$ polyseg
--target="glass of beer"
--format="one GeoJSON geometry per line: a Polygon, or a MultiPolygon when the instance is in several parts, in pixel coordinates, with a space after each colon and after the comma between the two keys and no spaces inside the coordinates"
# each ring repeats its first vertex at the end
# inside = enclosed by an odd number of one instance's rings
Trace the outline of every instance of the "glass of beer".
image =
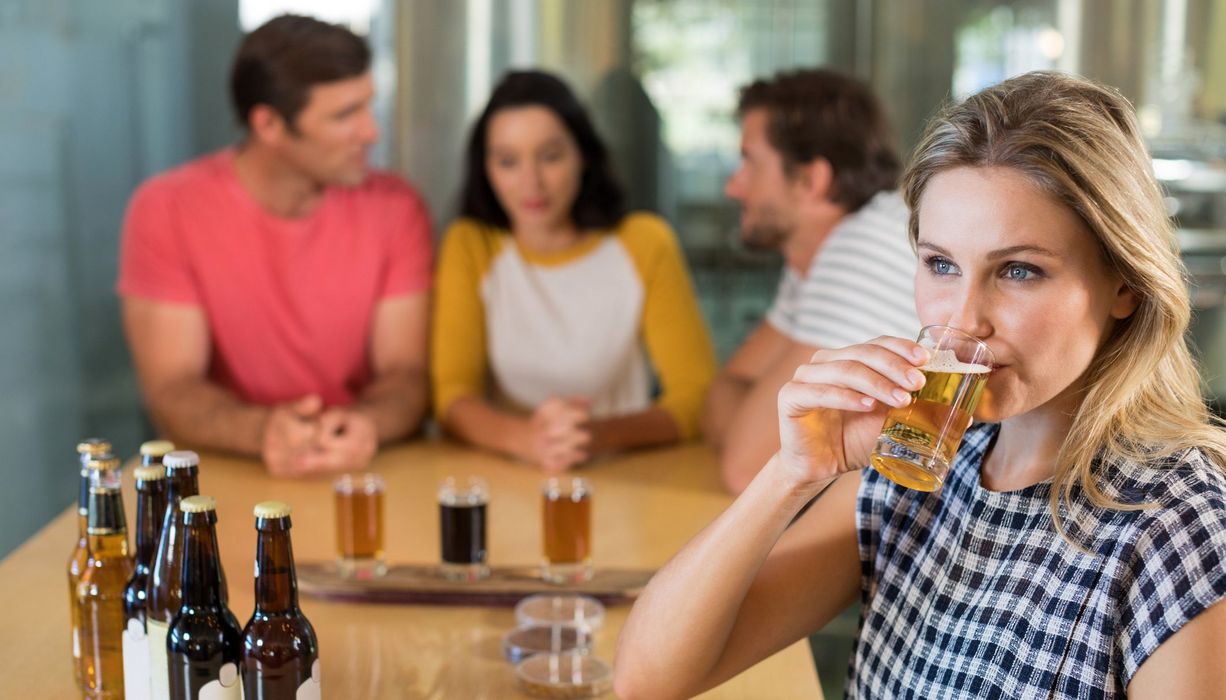
{"type": "Polygon", "coordinates": [[[381,576],[387,571],[384,556],[383,514],[385,485],[381,477],[372,473],[344,474],[334,482],[338,563],[342,576],[364,580],[381,576]]]}
{"type": "Polygon", "coordinates": [[[489,488],[485,480],[478,477],[449,477],[441,483],[438,493],[440,516],[441,571],[444,577],[456,581],[475,581],[488,577],[486,528],[487,506],[489,499],[489,488]]]}
{"type": "Polygon", "coordinates": [[[571,583],[587,581],[592,578],[591,551],[591,516],[592,488],[586,479],[575,477],[554,477],[546,480],[542,488],[542,520],[544,559],[542,574],[544,580],[554,583],[571,583]]]}
{"type": "Polygon", "coordinates": [[[926,378],[924,386],[911,394],[912,400],[906,407],[890,409],[870,460],[871,465],[884,476],[903,486],[923,491],[936,491],[944,482],[965,431],[971,424],[973,414],[994,363],[992,352],[985,343],[962,331],[946,326],[935,325],[922,328],[917,342],[929,350],[931,355],[927,364],[920,368],[926,378]]]}

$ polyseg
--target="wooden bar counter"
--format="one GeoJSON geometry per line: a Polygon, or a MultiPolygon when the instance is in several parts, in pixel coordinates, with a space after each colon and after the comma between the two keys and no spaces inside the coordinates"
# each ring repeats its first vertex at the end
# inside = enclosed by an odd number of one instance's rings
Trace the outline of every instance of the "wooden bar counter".
{"type": "MultiPolygon", "coordinates": [[[[325,698],[526,698],[516,687],[513,669],[502,657],[501,638],[515,623],[511,608],[330,603],[301,594],[300,601],[319,638],[325,698]]],[[[540,473],[533,468],[443,442],[419,441],[382,451],[371,467],[386,480],[385,525],[387,557],[390,563],[434,563],[440,554],[436,486],[447,475],[477,474],[488,480],[491,492],[488,519],[490,563],[496,566],[537,564],[541,554],[540,473]]],[[[593,483],[593,550],[596,567],[657,568],[731,502],[720,488],[713,454],[699,445],[630,454],[599,461],[579,471],[593,483]]],[[[76,537],[75,504],[0,563],[0,600],[4,601],[3,632],[0,638],[0,696],[10,698],[76,698],[71,672],[66,563],[76,537]]],[[[255,544],[253,506],[261,500],[283,500],[293,505],[293,543],[297,562],[329,560],[336,553],[331,480],[278,480],[268,477],[258,461],[201,455],[200,492],[218,498],[218,539],[229,586],[230,607],[242,625],[252,615],[255,544]]],[[[701,697],[709,698],[822,698],[808,645],[801,641],[701,697]]],[[[610,606],[605,626],[596,636],[595,654],[611,664],[616,640],[630,607],[610,606]]],[[[135,523],[131,469],[124,469],[125,499],[130,537],[135,523]]],[[[63,469],[75,469],[69,451],[63,469]]]]}

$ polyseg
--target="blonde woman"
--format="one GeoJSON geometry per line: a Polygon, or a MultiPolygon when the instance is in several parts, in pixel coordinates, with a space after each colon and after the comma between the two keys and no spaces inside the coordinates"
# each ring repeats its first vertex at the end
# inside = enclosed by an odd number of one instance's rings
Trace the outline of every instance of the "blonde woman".
{"type": "Polygon", "coordinates": [[[890,337],[816,354],[779,393],[781,448],[738,500],[657,574],[631,613],[619,642],[615,683],[621,697],[684,697],[711,687],[821,627],[859,595],[864,607],[848,685],[849,697],[1220,698],[1226,683],[1226,480],[1226,442],[1205,411],[1184,334],[1191,313],[1175,242],[1130,106],[1118,93],[1075,77],[1035,72],[988,89],[951,108],[932,123],[903,182],[919,259],[915,288],[919,319],[965,329],[988,343],[998,361],[944,488],[934,494],[908,490],[863,467],[889,407],[904,405],[921,382],[925,351],[912,341],[890,337]],[[788,529],[789,521],[822,489],[826,493],[788,529]]]}

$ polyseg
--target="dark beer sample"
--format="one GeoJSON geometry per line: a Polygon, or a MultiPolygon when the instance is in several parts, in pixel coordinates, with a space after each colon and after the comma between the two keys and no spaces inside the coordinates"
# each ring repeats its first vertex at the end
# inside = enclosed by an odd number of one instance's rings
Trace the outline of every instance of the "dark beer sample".
{"type": "Polygon", "coordinates": [[[474,505],[452,505],[440,504],[440,525],[442,560],[447,563],[464,564],[477,564],[484,563],[487,557],[486,534],[486,503],[474,505]]]}

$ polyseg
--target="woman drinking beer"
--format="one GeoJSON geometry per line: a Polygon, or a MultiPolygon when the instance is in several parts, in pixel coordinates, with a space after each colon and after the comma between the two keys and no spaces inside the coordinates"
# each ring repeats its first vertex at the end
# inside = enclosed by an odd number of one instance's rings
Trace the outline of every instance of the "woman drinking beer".
{"type": "Polygon", "coordinates": [[[654,577],[623,629],[616,664],[616,688],[622,697],[682,697],[715,685],[821,627],[858,597],[864,606],[848,684],[850,697],[1217,698],[1226,686],[1226,603],[1226,440],[1202,403],[1195,366],[1184,338],[1191,311],[1174,235],[1131,107],[1117,92],[1065,74],[1033,73],[1006,81],[949,108],[931,124],[903,181],[919,263],[915,285],[917,309],[923,323],[954,326],[986,343],[994,360],[982,399],[942,488],[932,493],[900,487],[866,466],[888,409],[907,405],[922,384],[929,351],[910,340],[888,337],[814,354],[779,394],[781,448],[737,501],[654,577]],[[822,491],[814,505],[788,525],[822,491]]]}

